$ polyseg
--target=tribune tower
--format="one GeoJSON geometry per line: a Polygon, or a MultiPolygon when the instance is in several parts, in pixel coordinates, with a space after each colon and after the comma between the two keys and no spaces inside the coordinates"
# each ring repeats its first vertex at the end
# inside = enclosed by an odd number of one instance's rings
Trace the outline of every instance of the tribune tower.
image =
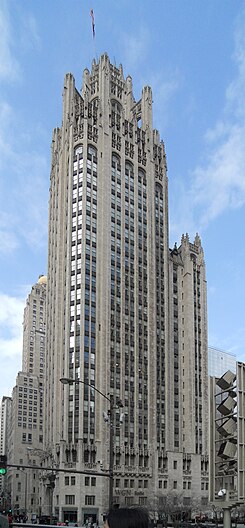
{"type": "Polygon", "coordinates": [[[152,92],[150,87],[143,88],[140,101],[134,100],[131,77],[124,78],[122,67],[113,66],[105,53],[97,63],[93,61],[91,72],[84,70],[81,94],[76,88],[73,76],[67,73],[64,84],[62,127],[54,130],[52,144],[52,161],[50,185],[48,278],[47,292],[45,445],[52,449],[60,467],[70,468],[70,476],[60,474],[56,481],[54,508],[60,518],[84,522],[88,515],[98,519],[108,505],[108,478],[73,474],[71,469],[109,470],[109,430],[103,419],[103,411],[108,411],[106,400],[88,386],[86,382],[123,403],[124,421],[120,424],[118,410],[114,414],[114,504],[138,504],[157,510],[156,501],[163,506],[167,493],[185,495],[188,504],[193,488],[204,504],[207,496],[207,331],[205,263],[199,236],[191,244],[187,235],[182,237],[181,245],[169,251],[167,166],[164,145],[152,123],[152,92]],[[63,386],[59,380],[64,377],[82,380],[85,384],[63,386]]]}

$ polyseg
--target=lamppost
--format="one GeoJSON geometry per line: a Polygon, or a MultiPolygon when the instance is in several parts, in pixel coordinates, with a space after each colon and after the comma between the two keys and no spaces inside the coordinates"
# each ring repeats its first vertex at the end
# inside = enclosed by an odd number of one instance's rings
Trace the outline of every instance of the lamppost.
{"type": "Polygon", "coordinates": [[[88,386],[102,396],[103,398],[109,402],[109,407],[108,414],[103,413],[105,421],[109,422],[109,509],[113,508],[113,473],[114,457],[113,453],[114,443],[114,408],[117,407],[124,407],[119,399],[116,403],[116,406],[114,407],[114,402],[112,394],[109,397],[103,393],[93,385],[88,382],[79,379],[61,378],[60,382],[65,385],[79,384],[80,383],[84,385],[88,386]]]}

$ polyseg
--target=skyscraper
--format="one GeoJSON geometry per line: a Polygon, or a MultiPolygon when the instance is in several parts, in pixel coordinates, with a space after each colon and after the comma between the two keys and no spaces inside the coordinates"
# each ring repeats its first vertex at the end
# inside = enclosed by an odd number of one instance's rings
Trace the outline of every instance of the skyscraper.
{"type": "Polygon", "coordinates": [[[45,336],[46,314],[46,291],[47,277],[41,274],[36,284],[32,286],[32,290],[28,296],[24,311],[23,330],[23,346],[22,371],[37,375],[41,381],[41,388],[44,371],[45,355],[45,336]]]}
{"type": "MultiPolygon", "coordinates": [[[[45,276],[41,275],[28,296],[24,310],[23,325],[23,338],[22,371],[17,374],[16,383],[12,393],[11,417],[8,427],[9,438],[7,455],[10,464],[30,465],[33,461],[38,465],[38,458],[34,450],[43,449],[43,382],[45,358],[46,293],[46,286],[47,280],[45,276]]],[[[38,471],[25,469],[25,470],[9,468],[7,476],[7,485],[12,498],[12,507],[15,514],[26,515],[37,515],[39,511],[39,484],[38,471]]]]}
{"type": "MultiPolygon", "coordinates": [[[[191,495],[196,494],[199,501],[205,503],[207,496],[207,331],[205,263],[199,235],[191,244],[188,235],[182,237],[181,245],[169,250],[167,165],[164,145],[152,124],[152,94],[150,86],[143,88],[141,100],[134,101],[131,76],[124,78],[122,67],[113,66],[105,53],[97,63],[93,61],[91,72],[85,68],[81,93],[76,89],[73,75],[67,74],[64,82],[62,127],[54,130],[52,144],[52,162],[50,184],[48,281],[47,298],[47,342],[45,422],[45,445],[52,449],[60,467],[76,470],[109,471],[109,429],[103,418],[103,412],[108,412],[107,401],[98,391],[107,396],[112,395],[114,403],[114,473],[113,502],[117,504],[140,504],[156,510],[166,501],[166,493],[185,498],[185,504],[191,506],[191,495]],[[83,383],[62,385],[59,380],[64,377],[79,380],[83,383]],[[118,399],[123,403],[123,409],[117,408],[118,399]],[[122,409],[124,420],[119,420],[122,409]]],[[[102,476],[74,474],[64,476],[61,472],[56,482],[56,498],[55,513],[62,519],[84,521],[87,517],[98,518],[108,506],[108,479],[102,476]]]]}
{"type": "MultiPolygon", "coordinates": [[[[12,402],[11,397],[3,396],[0,407],[0,455],[7,455],[9,446],[9,425],[11,421],[11,406],[12,402]]],[[[6,478],[7,477],[0,475],[0,492],[1,496],[0,505],[0,511],[6,509],[6,493],[7,489],[6,482],[6,478]]]]}

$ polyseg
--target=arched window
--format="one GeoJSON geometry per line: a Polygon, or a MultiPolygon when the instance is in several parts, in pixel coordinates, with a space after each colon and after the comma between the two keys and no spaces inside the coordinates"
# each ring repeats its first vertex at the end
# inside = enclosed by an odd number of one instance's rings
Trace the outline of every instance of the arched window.
{"type": "Polygon", "coordinates": [[[138,181],[142,184],[143,182],[145,186],[146,184],[146,174],[144,170],[140,169],[139,168],[138,179],[138,181]]]}
{"type": "Polygon", "coordinates": [[[94,146],[90,145],[88,145],[88,155],[88,159],[92,159],[90,158],[89,157],[89,156],[94,157],[98,158],[97,157],[97,150],[94,146]]]}
{"type": "Polygon", "coordinates": [[[112,156],[112,168],[114,168],[119,171],[121,170],[121,162],[120,158],[117,154],[113,153],[112,156]]]}
{"type": "MultiPolygon", "coordinates": [[[[79,181],[82,181],[83,165],[83,147],[82,145],[78,145],[74,148],[73,165],[73,185],[77,185],[78,181],[78,175],[79,177],[79,181]]],[[[75,210],[75,205],[74,208],[75,210]]]]}
{"type": "Polygon", "coordinates": [[[75,147],[74,152],[74,157],[77,157],[78,155],[83,153],[83,149],[82,145],[79,145],[75,147]]]}
{"type": "Polygon", "coordinates": [[[134,177],[134,169],[133,164],[127,161],[125,165],[125,172],[132,180],[134,177]]]}

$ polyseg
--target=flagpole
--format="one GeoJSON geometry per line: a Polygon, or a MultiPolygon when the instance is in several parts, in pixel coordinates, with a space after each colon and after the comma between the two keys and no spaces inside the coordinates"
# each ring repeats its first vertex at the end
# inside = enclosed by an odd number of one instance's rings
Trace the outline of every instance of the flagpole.
{"type": "Polygon", "coordinates": [[[90,12],[92,28],[92,33],[94,48],[94,55],[95,59],[97,58],[96,55],[96,42],[95,37],[96,39],[95,26],[95,21],[93,8],[91,8],[90,12]]]}

